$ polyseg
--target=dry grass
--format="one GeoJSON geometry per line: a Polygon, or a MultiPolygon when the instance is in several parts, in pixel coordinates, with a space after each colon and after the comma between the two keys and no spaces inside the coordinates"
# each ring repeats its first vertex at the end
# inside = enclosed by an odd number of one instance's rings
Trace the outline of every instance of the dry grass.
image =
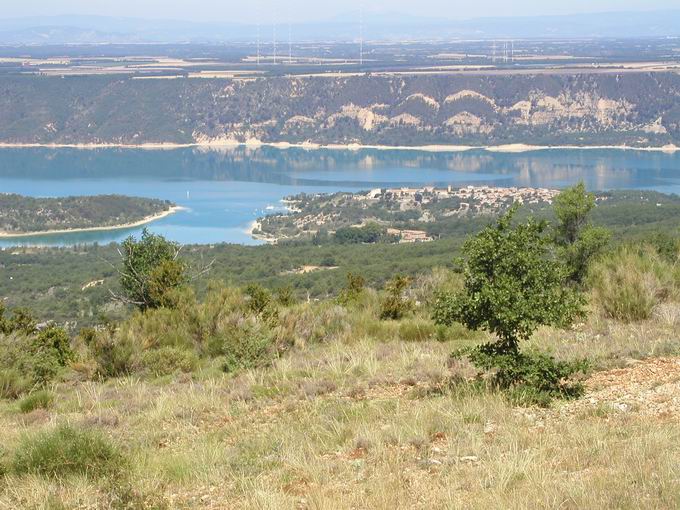
{"type": "MultiPolygon", "coordinates": [[[[299,346],[267,368],[226,376],[208,367],[199,372],[151,380],[123,378],[101,383],[64,383],[56,386],[54,406],[34,419],[20,413],[16,403],[0,401],[0,427],[3,451],[12,452],[23,436],[67,422],[75,426],[99,429],[121,446],[130,463],[130,482],[139,508],[330,508],[672,508],[680,505],[680,423],[674,415],[648,416],[631,408],[623,412],[603,402],[578,408],[562,403],[550,410],[514,408],[501,396],[447,383],[454,377],[467,375],[465,366],[448,363],[448,353],[471,340],[432,341],[374,340],[368,332],[357,336],[339,336],[331,342],[299,346]]],[[[647,322],[625,325],[594,316],[570,332],[543,329],[533,341],[564,358],[590,357],[599,369],[624,366],[634,359],[678,352],[676,308],[668,305],[647,322]]],[[[0,482],[0,509],[33,508],[113,508],[119,494],[105,483],[77,477],[59,481],[10,475],[0,482]]]]}

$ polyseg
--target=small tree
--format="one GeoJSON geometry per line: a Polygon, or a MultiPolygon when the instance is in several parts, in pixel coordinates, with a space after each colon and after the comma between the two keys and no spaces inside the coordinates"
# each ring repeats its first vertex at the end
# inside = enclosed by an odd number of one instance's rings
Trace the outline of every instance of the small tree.
{"type": "Polygon", "coordinates": [[[187,283],[187,264],[179,257],[180,249],[178,244],[167,240],[162,236],[153,234],[144,228],[140,241],[130,236],[123,242],[121,255],[123,260],[122,269],[120,275],[123,292],[122,300],[143,309],[172,306],[174,302],[172,298],[173,292],[187,283]]]}
{"type": "Polygon", "coordinates": [[[565,381],[571,374],[584,369],[585,364],[560,362],[545,354],[521,353],[519,347],[520,341],[529,339],[540,325],[564,326],[582,313],[582,297],[566,284],[567,272],[563,264],[554,259],[549,249],[551,242],[545,235],[546,223],[532,220],[516,226],[511,225],[515,206],[494,225],[490,226],[465,243],[463,250],[467,258],[464,264],[464,289],[461,293],[440,295],[435,304],[434,319],[438,324],[447,325],[458,322],[474,330],[486,330],[496,335],[499,340],[470,350],[454,353],[455,358],[466,354],[474,365],[483,371],[494,370],[493,381],[501,388],[515,390],[523,402],[545,404],[554,396],[571,396],[579,394],[582,388],[578,385],[569,385],[565,381]]]}
{"type": "Polygon", "coordinates": [[[464,293],[440,296],[435,307],[435,321],[443,325],[459,322],[474,330],[483,329],[495,334],[499,339],[497,349],[506,353],[518,353],[520,341],[528,339],[540,325],[563,325],[570,322],[580,311],[581,299],[574,291],[565,286],[566,272],[562,264],[554,259],[549,251],[549,240],[545,235],[546,223],[530,220],[525,224],[512,226],[512,219],[517,208],[513,207],[495,226],[489,226],[476,236],[465,243],[463,250],[467,258],[464,267],[464,293]]]}
{"type": "Polygon", "coordinates": [[[555,199],[554,211],[558,222],[555,229],[555,242],[561,248],[563,257],[569,270],[569,280],[580,284],[586,276],[590,262],[604,250],[609,242],[610,234],[606,229],[593,226],[590,222],[590,215],[596,204],[595,195],[587,192],[584,183],[580,182],[577,186],[563,190],[555,199]]]}

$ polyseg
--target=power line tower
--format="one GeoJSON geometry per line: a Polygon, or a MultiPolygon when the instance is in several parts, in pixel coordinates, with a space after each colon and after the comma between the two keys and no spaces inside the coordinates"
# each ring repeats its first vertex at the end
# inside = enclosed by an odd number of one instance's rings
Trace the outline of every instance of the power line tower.
{"type": "Polygon", "coordinates": [[[292,24],[290,14],[290,10],[288,13],[288,64],[291,65],[292,63],[292,24]]]}
{"type": "Polygon", "coordinates": [[[363,67],[364,57],[364,8],[363,1],[360,2],[359,23],[359,35],[360,57],[359,61],[360,63],[360,67],[363,67]]]}
{"type": "Polygon", "coordinates": [[[260,2],[256,2],[256,16],[257,20],[256,23],[257,39],[256,62],[257,66],[261,65],[260,64],[261,50],[261,22],[260,18],[261,10],[260,2]]]}
{"type": "Polygon", "coordinates": [[[272,32],[273,44],[273,63],[276,64],[277,62],[277,26],[276,11],[274,11],[273,16],[274,14],[273,28],[272,32]]]}

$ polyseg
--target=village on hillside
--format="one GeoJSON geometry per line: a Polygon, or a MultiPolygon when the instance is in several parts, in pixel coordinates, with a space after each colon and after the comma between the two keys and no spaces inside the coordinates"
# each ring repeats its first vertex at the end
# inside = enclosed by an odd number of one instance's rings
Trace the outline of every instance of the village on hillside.
{"type": "Polygon", "coordinates": [[[322,232],[332,235],[342,228],[362,228],[375,223],[385,228],[384,234],[394,242],[410,243],[432,241],[437,237],[426,227],[437,222],[454,220],[482,215],[495,215],[515,203],[530,205],[550,205],[559,191],[550,189],[538,188],[506,188],[486,186],[469,186],[458,188],[449,185],[445,188],[430,186],[419,188],[404,187],[398,188],[377,188],[366,192],[325,194],[302,194],[290,197],[284,200],[289,212],[269,215],[259,219],[253,231],[253,236],[272,242],[316,235],[322,232]]]}

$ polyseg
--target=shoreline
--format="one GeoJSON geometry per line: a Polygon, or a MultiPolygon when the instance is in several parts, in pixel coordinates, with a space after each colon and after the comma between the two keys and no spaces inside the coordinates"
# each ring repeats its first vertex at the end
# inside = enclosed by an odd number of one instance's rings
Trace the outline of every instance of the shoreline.
{"type": "Polygon", "coordinates": [[[264,242],[268,244],[276,244],[280,238],[271,237],[265,234],[254,234],[255,230],[260,230],[262,225],[261,221],[253,220],[245,231],[246,234],[250,236],[250,238],[255,240],[264,242]]]}
{"type": "Polygon", "coordinates": [[[232,149],[242,147],[254,149],[264,147],[270,147],[282,150],[294,148],[309,150],[391,150],[452,153],[480,150],[498,153],[519,153],[549,150],[613,150],[674,153],[680,151],[680,147],[673,144],[662,146],[652,146],[642,147],[627,145],[536,145],[520,143],[485,146],[481,145],[456,145],[436,144],[413,146],[391,145],[337,144],[321,144],[309,142],[300,143],[278,142],[265,142],[258,140],[249,140],[245,142],[240,142],[233,140],[217,140],[215,141],[184,143],[111,144],[107,143],[95,144],[51,144],[29,143],[14,143],[0,142],[0,149],[44,148],[53,149],[79,149],[84,150],[107,149],[156,150],[171,150],[191,148],[214,150],[232,149]]]}
{"type": "Polygon", "coordinates": [[[178,206],[172,206],[167,210],[144,218],[138,221],[119,225],[66,229],[32,232],[12,233],[0,231],[0,239],[4,240],[16,238],[26,238],[31,237],[78,233],[91,232],[102,232],[116,230],[122,230],[142,226],[156,221],[186,209],[184,207],[178,206]]]}

